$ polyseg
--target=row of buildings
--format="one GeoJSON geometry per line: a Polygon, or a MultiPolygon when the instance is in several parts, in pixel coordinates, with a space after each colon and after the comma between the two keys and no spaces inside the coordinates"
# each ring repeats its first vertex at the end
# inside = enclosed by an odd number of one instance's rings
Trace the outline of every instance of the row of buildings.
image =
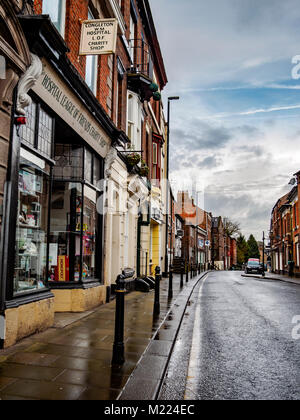
{"type": "Polygon", "coordinates": [[[177,257],[190,263],[227,268],[234,263],[235,253],[232,240],[226,237],[222,221],[199,209],[183,194],[176,201],[168,184],[168,129],[160,93],[167,84],[167,75],[148,0],[0,0],[0,347],[9,347],[24,337],[53,326],[55,312],[83,312],[109,301],[117,276],[124,271],[133,278],[153,275],[158,265],[166,275],[177,257]]]}
{"type": "Polygon", "coordinates": [[[236,239],[230,236],[226,228],[227,219],[221,217],[215,217],[210,213],[202,209],[195,203],[195,199],[191,197],[188,192],[179,192],[175,204],[175,209],[176,227],[173,241],[175,241],[174,256],[172,262],[175,268],[179,269],[183,261],[193,265],[201,265],[202,268],[206,269],[228,270],[237,264],[237,243],[236,239]]]}
{"type": "Polygon", "coordinates": [[[268,250],[272,271],[277,274],[286,274],[295,275],[300,277],[300,243],[299,239],[300,231],[299,208],[300,196],[300,171],[295,174],[291,183],[293,187],[291,191],[279,199],[272,210],[270,236],[270,246],[268,250]]]}
{"type": "Polygon", "coordinates": [[[165,205],[169,191],[163,180],[167,177],[167,134],[161,92],[167,83],[167,76],[148,0],[0,0],[0,53],[1,57],[0,102],[0,192],[1,218],[0,273],[0,346],[10,346],[23,337],[52,326],[55,312],[83,312],[108,301],[117,277],[124,270],[138,277],[153,271],[152,265],[164,265],[167,218],[165,205]]]}

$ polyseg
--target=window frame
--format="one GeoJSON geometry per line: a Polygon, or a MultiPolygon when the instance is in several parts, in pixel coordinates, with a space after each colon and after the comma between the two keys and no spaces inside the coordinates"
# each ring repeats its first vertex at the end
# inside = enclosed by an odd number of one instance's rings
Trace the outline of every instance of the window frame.
{"type": "Polygon", "coordinates": [[[127,109],[126,128],[126,132],[131,141],[131,144],[134,150],[140,151],[142,144],[142,106],[139,99],[138,95],[128,90],[127,93],[127,109]],[[133,128],[132,129],[132,139],[129,135],[129,127],[133,128]],[[132,106],[132,116],[129,111],[130,106],[132,106]],[[132,119],[128,119],[131,115],[132,119]]]}
{"type": "MultiPolygon", "coordinates": [[[[90,89],[94,94],[96,97],[98,86],[98,74],[99,56],[95,55],[88,55],[86,56],[85,75],[85,81],[88,86],[90,89]],[[88,65],[91,64],[91,73],[92,71],[91,78],[91,84],[90,86],[87,80],[88,74],[87,75],[88,65]]],[[[88,8],[88,20],[94,20],[96,19],[90,8],[88,8]]]]}
{"type": "MultiPolygon", "coordinates": [[[[58,0],[59,4],[58,16],[58,27],[52,19],[51,20],[54,25],[63,38],[65,37],[66,16],[66,0],[58,0]]],[[[45,6],[47,1],[49,1],[53,2],[53,0],[43,0],[42,9],[42,13],[45,14],[49,14],[49,15],[51,19],[51,15],[48,12],[44,10],[44,6],[45,6]]]]}

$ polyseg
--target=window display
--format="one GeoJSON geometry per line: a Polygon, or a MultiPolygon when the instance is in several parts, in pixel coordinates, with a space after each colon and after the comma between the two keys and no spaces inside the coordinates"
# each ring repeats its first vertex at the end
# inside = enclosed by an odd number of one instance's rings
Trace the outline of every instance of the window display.
{"type": "Polygon", "coordinates": [[[96,192],[90,188],[85,186],[84,191],[84,201],[83,224],[83,279],[95,278],[97,277],[95,261],[96,247],[96,237],[98,222],[98,216],[96,208],[96,198],[97,200],[96,192]]]}
{"type": "Polygon", "coordinates": [[[82,197],[82,185],[79,183],[72,183],[57,181],[53,183],[51,211],[51,229],[49,253],[49,282],[78,282],[97,278],[96,265],[96,243],[98,220],[98,216],[96,208],[96,191],[86,186],[84,188],[84,194],[82,197]]]}
{"type": "Polygon", "coordinates": [[[46,269],[47,271],[47,233],[48,211],[49,189],[49,177],[46,164],[42,165],[40,160],[31,155],[29,162],[29,152],[24,152],[23,157],[21,153],[19,176],[19,188],[18,215],[16,237],[16,252],[14,282],[14,293],[19,293],[30,290],[37,290],[45,287],[46,269]]]}
{"type": "Polygon", "coordinates": [[[53,182],[51,210],[51,227],[49,260],[49,281],[62,282],[66,282],[73,281],[77,282],[80,280],[81,266],[81,234],[82,212],[82,185],[79,183],[72,183],[57,181],[53,182]]]}

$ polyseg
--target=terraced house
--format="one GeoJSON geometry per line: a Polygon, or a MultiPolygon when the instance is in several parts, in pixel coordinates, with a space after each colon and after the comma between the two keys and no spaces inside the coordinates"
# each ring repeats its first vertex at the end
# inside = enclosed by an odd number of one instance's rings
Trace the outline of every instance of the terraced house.
{"type": "Polygon", "coordinates": [[[164,266],[164,243],[165,198],[168,190],[163,185],[167,163],[166,136],[165,122],[160,93],[167,83],[166,72],[148,0],[55,0],[15,1],[0,0],[0,50],[2,61],[6,63],[6,77],[0,80],[1,178],[0,196],[2,207],[1,217],[0,328],[1,346],[8,347],[29,334],[46,329],[53,324],[55,312],[83,312],[104,303],[110,299],[117,276],[124,270],[133,278],[147,275],[157,265],[164,266]]]}

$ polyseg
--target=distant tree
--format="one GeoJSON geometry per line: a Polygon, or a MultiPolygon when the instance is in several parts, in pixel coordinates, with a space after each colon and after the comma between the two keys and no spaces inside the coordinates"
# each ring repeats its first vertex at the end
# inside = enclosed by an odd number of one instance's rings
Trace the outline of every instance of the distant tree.
{"type": "Polygon", "coordinates": [[[227,218],[226,217],[224,224],[225,233],[230,237],[235,237],[233,236],[241,235],[241,231],[240,224],[227,218]]]}
{"type": "Polygon", "coordinates": [[[249,247],[247,242],[244,236],[242,235],[240,235],[237,239],[237,259],[238,265],[243,265],[248,260],[249,256],[249,247]]]}
{"type": "Polygon", "coordinates": [[[249,258],[255,258],[259,259],[260,257],[260,253],[258,244],[256,240],[252,234],[251,234],[247,242],[249,250],[249,258]]]}

